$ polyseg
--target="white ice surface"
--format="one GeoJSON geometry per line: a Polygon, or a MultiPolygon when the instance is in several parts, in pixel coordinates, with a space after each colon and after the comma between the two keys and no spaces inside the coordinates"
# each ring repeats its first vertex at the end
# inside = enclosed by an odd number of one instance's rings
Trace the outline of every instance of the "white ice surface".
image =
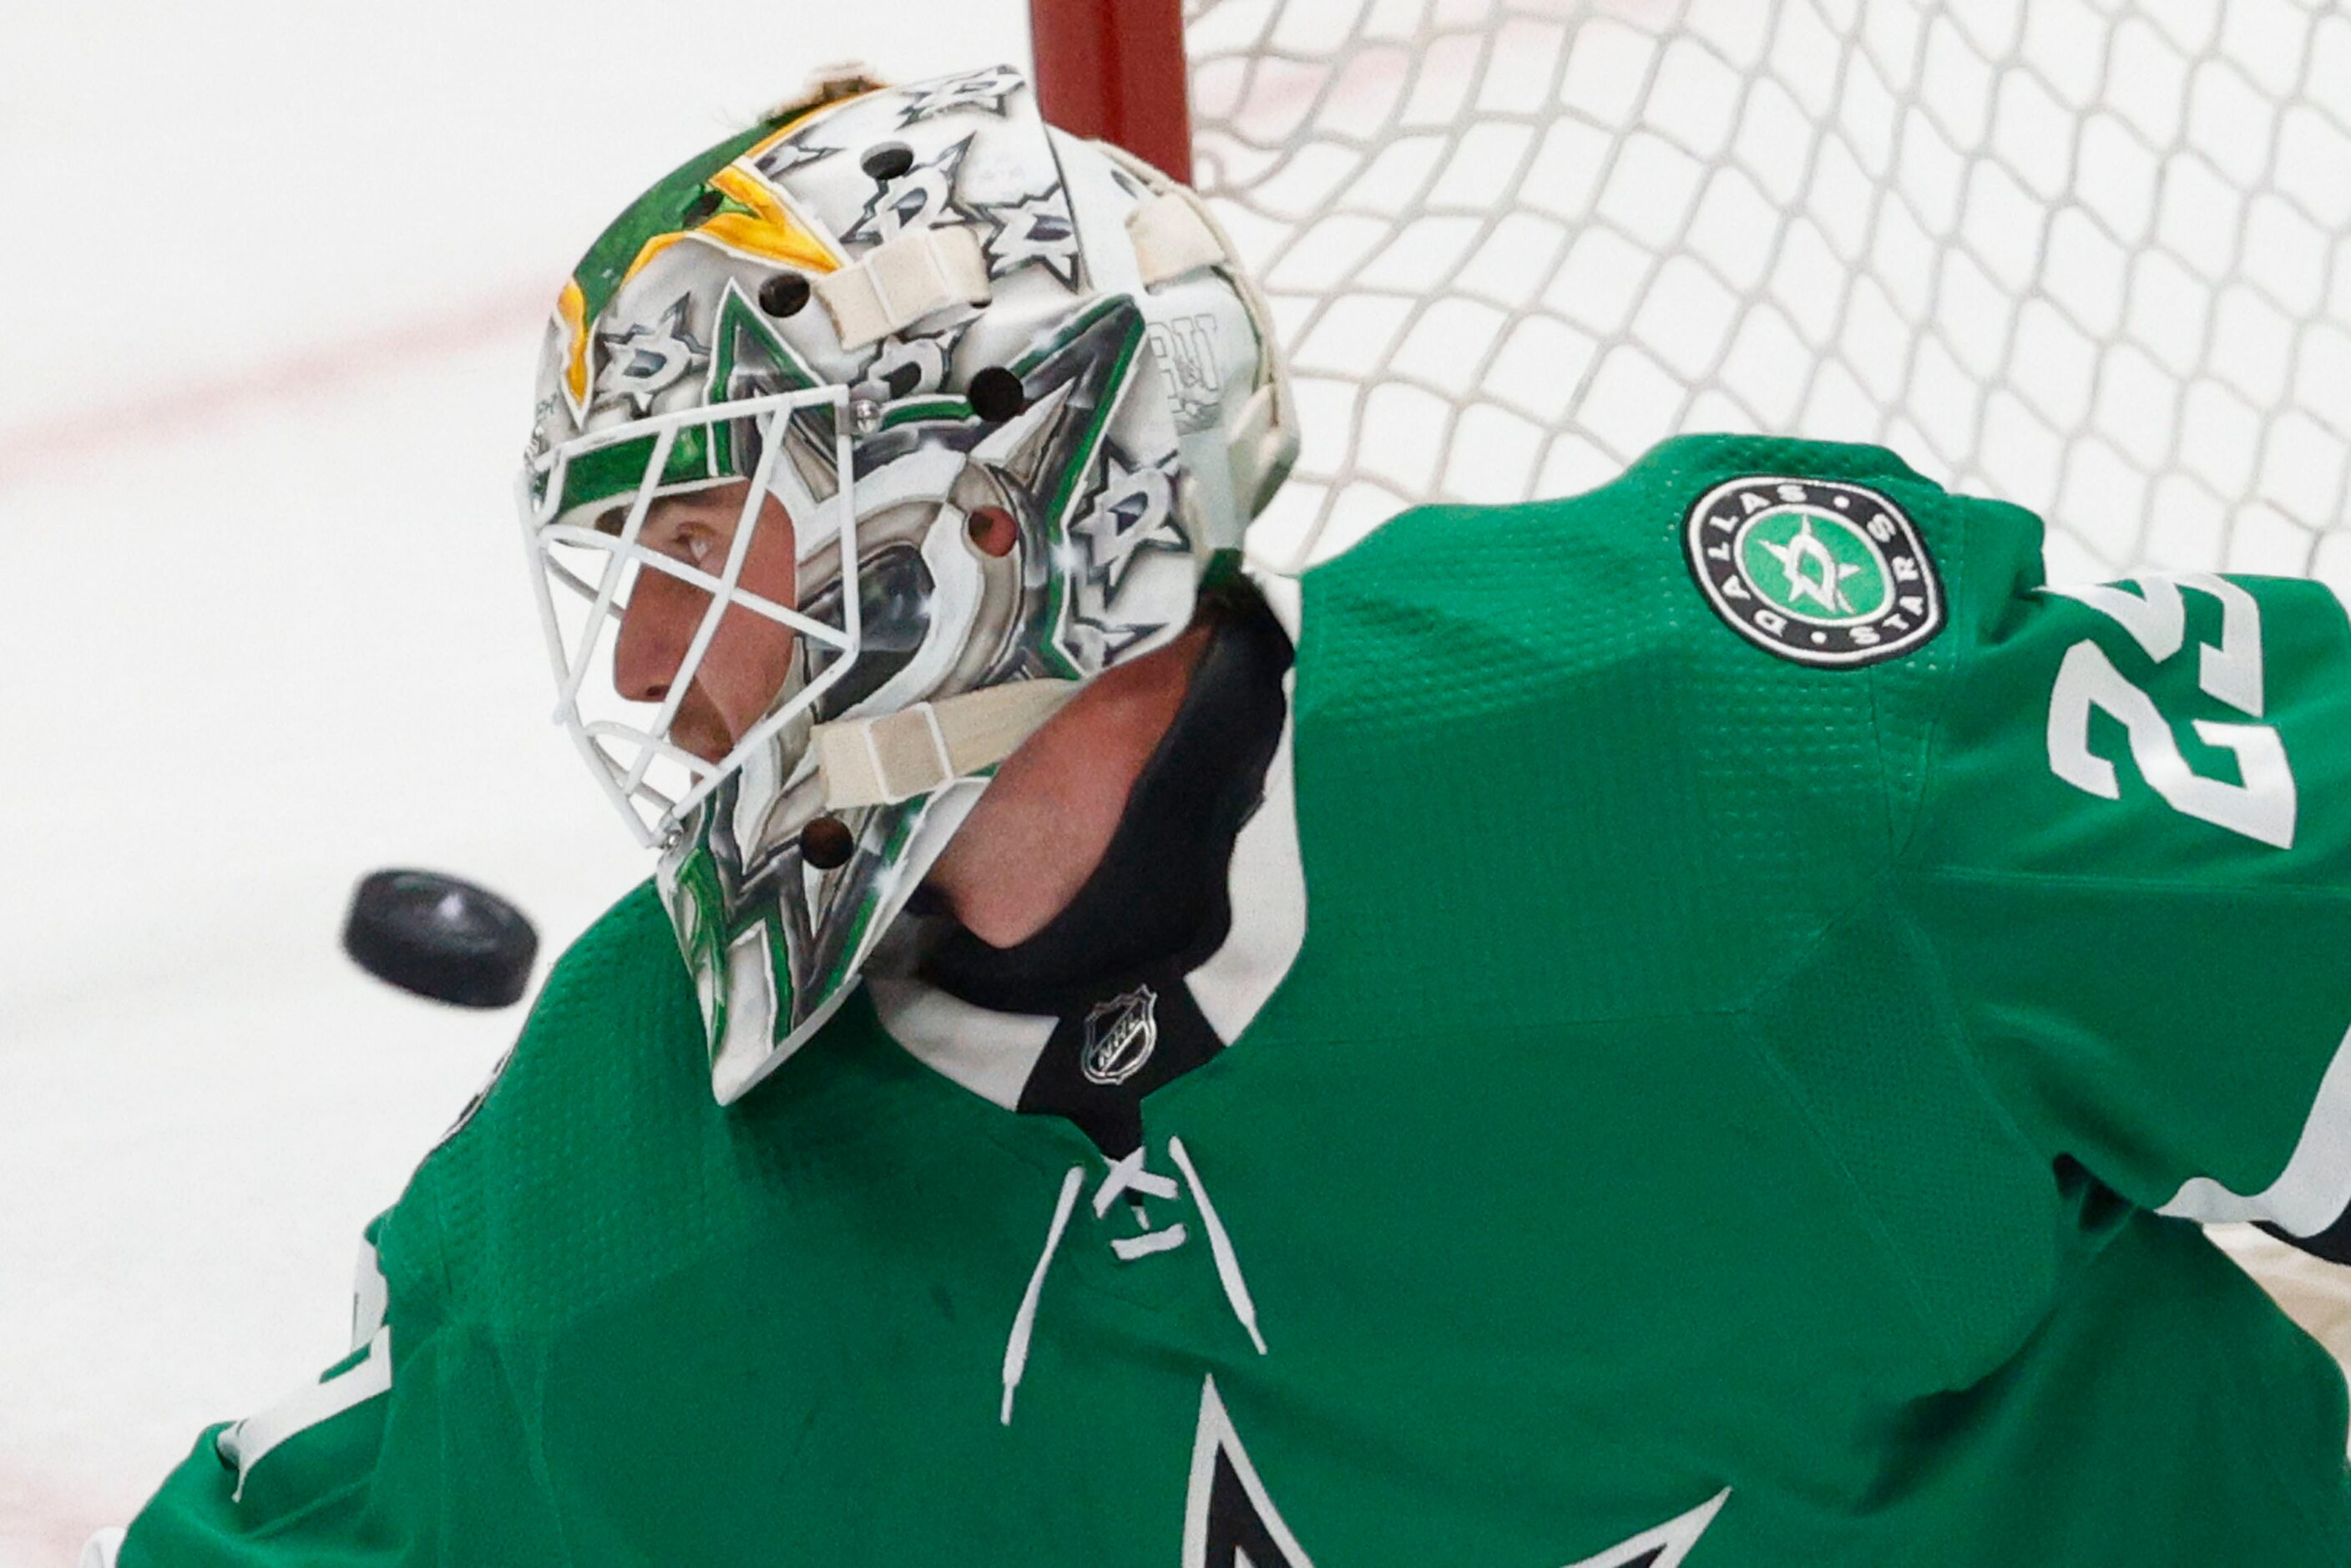
{"type": "Polygon", "coordinates": [[[407,998],[360,975],[336,946],[355,878],[389,863],[455,870],[508,894],[538,921],[543,963],[650,869],[560,732],[509,499],[543,315],[571,262],[620,205],[659,174],[796,89],[811,66],[861,55],[900,79],[1027,56],[1020,0],[888,0],[886,6],[700,0],[413,0],[396,7],[113,2],[12,9],[0,45],[0,286],[8,344],[0,388],[0,1568],[68,1563],[90,1530],[126,1519],[206,1425],[266,1406],[342,1353],[356,1242],[510,1039],[521,1012],[470,1014],[407,998]]]}

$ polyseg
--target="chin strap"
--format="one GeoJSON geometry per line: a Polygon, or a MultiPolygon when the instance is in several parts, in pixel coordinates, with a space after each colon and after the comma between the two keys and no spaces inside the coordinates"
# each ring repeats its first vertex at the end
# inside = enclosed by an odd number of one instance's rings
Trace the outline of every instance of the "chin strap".
{"type": "Polygon", "coordinates": [[[1002,762],[1062,707],[1083,684],[1076,681],[1034,679],[1017,681],[925,703],[873,718],[846,719],[814,727],[813,737],[829,810],[901,802],[1002,762]]]}

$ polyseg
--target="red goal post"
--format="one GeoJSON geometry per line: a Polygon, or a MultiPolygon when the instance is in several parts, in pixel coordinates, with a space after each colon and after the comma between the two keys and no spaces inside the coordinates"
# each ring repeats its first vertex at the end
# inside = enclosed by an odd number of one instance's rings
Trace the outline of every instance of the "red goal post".
{"type": "Polygon", "coordinates": [[[1030,0],[1036,83],[1047,120],[1078,135],[1115,142],[1186,183],[1192,179],[1192,130],[1188,105],[1187,64],[1181,0],[1030,0]]]}

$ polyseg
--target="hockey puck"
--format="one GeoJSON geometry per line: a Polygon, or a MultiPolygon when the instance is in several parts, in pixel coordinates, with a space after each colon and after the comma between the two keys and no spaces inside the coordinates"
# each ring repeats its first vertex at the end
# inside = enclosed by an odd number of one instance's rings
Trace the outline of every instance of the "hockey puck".
{"type": "Polygon", "coordinates": [[[538,937],[529,921],[513,904],[477,885],[443,873],[412,870],[382,870],[366,876],[355,890],[342,936],[344,949],[368,972],[393,986],[425,998],[468,1008],[496,1009],[512,1005],[524,994],[536,956],[538,937]]]}

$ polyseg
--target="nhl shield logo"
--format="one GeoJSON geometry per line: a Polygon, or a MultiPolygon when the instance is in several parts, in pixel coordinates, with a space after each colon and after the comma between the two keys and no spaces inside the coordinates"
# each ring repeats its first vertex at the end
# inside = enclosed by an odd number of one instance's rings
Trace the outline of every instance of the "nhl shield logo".
{"type": "Polygon", "coordinates": [[[1717,614],[1745,639],[1791,662],[1829,668],[1865,666],[1905,655],[1929,642],[1945,624],[1944,593],[1935,566],[1917,525],[1887,497],[1863,486],[1778,476],[1752,476],[1717,486],[1690,508],[1684,526],[1685,549],[1691,572],[1717,614]]]}
{"type": "Polygon", "coordinates": [[[1126,1082],[1148,1061],[1156,1046],[1155,994],[1148,986],[1144,986],[1094,1007],[1087,1016],[1081,1066],[1086,1080],[1107,1087],[1126,1082]]]}

